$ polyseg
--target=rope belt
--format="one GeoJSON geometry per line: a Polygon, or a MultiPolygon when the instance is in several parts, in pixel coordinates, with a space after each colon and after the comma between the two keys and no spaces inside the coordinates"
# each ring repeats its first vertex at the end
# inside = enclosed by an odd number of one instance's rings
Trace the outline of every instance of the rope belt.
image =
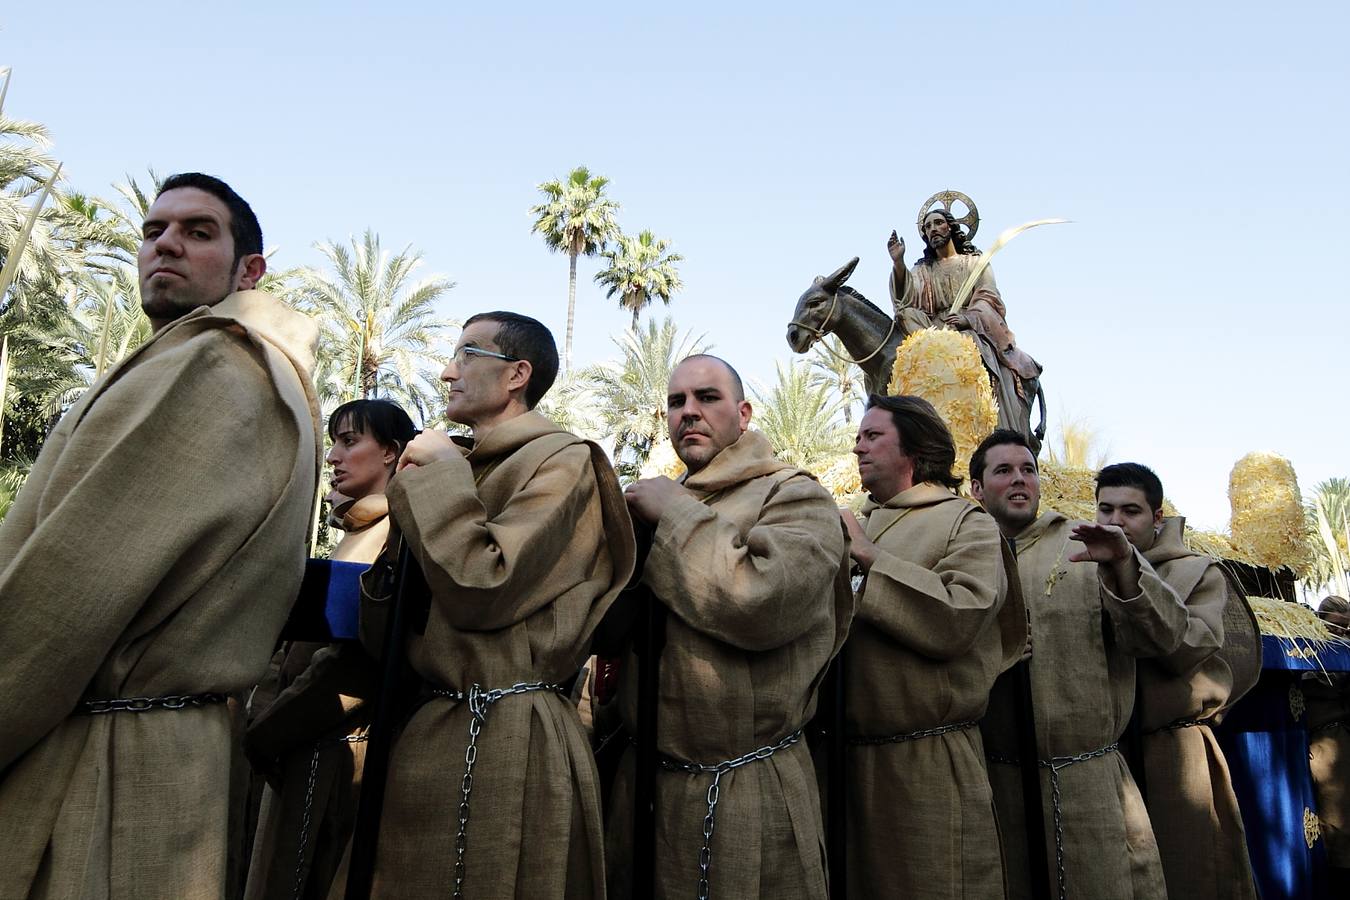
{"type": "MultiPolygon", "coordinates": [[[[1058,884],[1058,896],[1061,900],[1065,898],[1064,835],[1063,827],[1059,772],[1067,767],[1117,752],[1119,747],[1118,741],[1100,748],[1071,756],[1063,756],[1037,761],[1039,767],[1050,771],[1056,862],[1056,872],[1058,884]]],[[[1001,764],[1020,766],[1020,762],[1014,758],[993,754],[987,754],[989,761],[1001,764]]]]}
{"type": "Polygon", "coordinates": [[[945,725],[920,731],[884,736],[872,736],[864,735],[848,737],[847,741],[849,745],[858,746],[873,746],[903,743],[944,734],[976,728],[979,723],[978,719],[964,722],[945,725]]]}
{"type": "Polygon", "coordinates": [[[109,699],[87,699],[80,702],[74,711],[75,715],[93,715],[118,712],[130,712],[137,713],[158,710],[181,710],[186,708],[223,703],[229,699],[228,695],[223,693],[201,693],[201,694],[109,699]]]}
{"type": "Polygon", "coordinates": [[[477,758],[476,742],[490,707],[505,697],[543,691],[554,692],[563,697],[566,693],[566,685],[540,682],[519,682],[507,688],[487,690],[475,683],[467,693],[449,689],[432,689],[431,694],[457,702],[468,702],[471,715],[469,726],[469,742],[466,749],[464,774],[461,785],[461,800],[458,813],[458,830],[455,843],[455,878],[452,898],[462,898],[465,872],[465,855],[467,847],[467,828],[469,820],[469,804],[473,781],[473,772],[477,758]]]}
{"type": "Polygon", "coordinates": [[[359,732],[339,738],[321,740],[313,743],[303,808],[300,834],[293,880],[293,899],[299,900],[303,892],[305,869],[305,857],[312,818],[312,806],[320,760],[321,750],[326,746],[363,743],[368,740],[368,732],[364,729],[359,732]]]}
{"type": "Polygon", "coordinates": [[[713,778],[707,792],[707,810],[703,826],[703,842],[699,858],[698,900],[710,900],[710,873],[712,857],[711,843],[715,825],[715,815],[720,793],[720,780],[724,774],[748,764],[769,758],[778,752],[797,743],[803,734],[801,728],[774,744],[765,746],[730,760],[708,765],[687,762],[664,755],[660,762],[662,768],[668,771],[701,774],[712,774],[713,778]]]}

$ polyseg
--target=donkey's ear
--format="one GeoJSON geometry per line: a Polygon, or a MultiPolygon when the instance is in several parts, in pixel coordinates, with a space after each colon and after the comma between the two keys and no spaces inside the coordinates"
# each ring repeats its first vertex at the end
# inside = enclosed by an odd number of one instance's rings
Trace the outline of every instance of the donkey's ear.
{"type": "Polygon", "coordinates": [[[813,285],[819,285],[823,284],[825,280],[824,276],[816,276],[813,280],[813,285]]]}
{"type": "Polygon", "coordinates": [[[853,272],[859,261],[859,257],[854,257],[847,263],[838,269],[822,282],[822,286],[830,293],[834,293],[846,282],[853,272]]]}

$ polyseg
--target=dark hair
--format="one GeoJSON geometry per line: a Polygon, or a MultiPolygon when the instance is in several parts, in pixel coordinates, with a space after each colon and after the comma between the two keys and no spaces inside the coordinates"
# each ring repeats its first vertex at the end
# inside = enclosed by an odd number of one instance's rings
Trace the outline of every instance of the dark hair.
{"type": "Polygon", "coordinates": [[[738,403],[745,400],[745,393],[742,379],[736,369],[725,360],[715,355],[704,353],[697,353],[686,357],[679,362],[677,366],[692,360],[705,359],[714,361],[726,369],[731,378],[735,401],[738,403]]]}
{"type": "Polygon", "coordinates": [[[330,440],[336,440],[338,429],[345,419],[350,428],[360,432],[369,434],[383,447],[394,447],[399,457],[406,446],[418,432],[407,413],[398,404],[386,399],[359,399],[344,403],[336,408],[329,417],[327,429],[330,440]]]}
{"type": "Polygon", "coordinates": [[[516,313],[503,311],[493,311],[473,315],[464,323],[465,327],[480,321],[490,321],[498,324],[495,341],[502,353],[527,361],[531,364],[531,375],[525,389],[524,399],[527,409],[533,409],[555,382],[559,366],[559,359],[555,341],[550,330],[536,319],[516,313]]]}
{"type": "Polygon", "coordinates": [[[250,206],[224,181],[213,176],[193,172],[172,175],[161,184],[156,198],[169,191],[182,188],[196,188],[214,196],[226,206],[230,215],[229,225],[234,247],[234,268],[245,255],[263,253],[263,235],[257,218],[250,206]]]}
{"type": "Polygon", "coordinates": [[[970,241],[962,227],[955,219],[948,210],[938,207],[927,212],[920,221],[920,233],[925,245],[923,256],[923,261],[934,262],[938,259],[936,251],[929,245],[927,237],[923,230],[923,225],[932,214],[936,213],[941,214],[947,221],[950,233],[950,238],[957,253],[967,255],[976,255],[981,252],[970,241]]]}
{"type": "Polygon", "coordinates": [[[1162,507],[1164,496],[1163,486],[1157,475],[1149,468],[1141,464],[1128,462],[1109,465],[1102,469],[1096,476],[1096,489],[1095,496],[1099,496],[1101,489],[1105,487],[1132,487],[1142,491],[1151,510],[1156,512],[1162,507]]]}
{"type": "Polygon", "coordinates": [[[912,460],[914,468],[913,479],[915,484],[927,482],[939,484],[954,490],[963,482],[962,477],[953,473],[956,454],[954,441],[948,427],[930,402],[918,396],[886,396],[873,394],[868,397],[867,409],[880,408],[890,412],[899,436],[902,452],[912,460]]]}
{"type": "Polygon", "coordinates": [[[1007,445],[1016,445],[1026,448],[1032,454],[1033,462],[1037,465],[1035,452],[1031,447],[1026,437],[1019,431],[1008,429],[997,429],[982,441],[973,454],[970,462],[969,473],[971,481],[982,481],[986,462],[987,451],[996,446],[1007,445]]]}

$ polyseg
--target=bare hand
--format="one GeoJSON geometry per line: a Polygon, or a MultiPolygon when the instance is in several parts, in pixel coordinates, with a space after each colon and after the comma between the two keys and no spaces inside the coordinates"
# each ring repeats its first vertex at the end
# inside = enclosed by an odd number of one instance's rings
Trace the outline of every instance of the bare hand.
{"type": "Polygon", "coordinates": [[[664,476],[638,480],[625,490],[625,497],[631,514],[636,518],[654,524],[659,520],[662,513],[672,500],[680,496],[694,496],[691,492],[676,482],[664,476]]]}
{"type": "Polygon", "coordinates": [[[944,317],[944,323],[949,327],[958,330],[969,330],[971,327],[969,320],[963,313],[952,313],[944,317]]]}
{"type": "Polygon", "coordinates": [[[894,229],[890,235],[887,244],[888,251],[895,264],[903,266],[906,247],[904,239],[899,237],[894,229]]]}
{"type": "Polygon", "coordinates": [[[869,570],[876,557],[876,545],[866,535],[861,524],[853,512],[847,509],[840,509],[839,514],[845,531],[850,541],[849,554],[865,572],[869,570]]]}
{"type": "Polygon", "coordinates": [[[1096,562],[1100,564],[1118,563],[1131,558],[1134,551],[1124,531],[1119,526],[1084,523],[1075,527],[1071,534],[1072,539],[1085,544],[1085,550],[1069,556],[1070,562],[1096,562]]]}
{"type": "Polygon", "coordinates": [[[414,468],[456,456],[462,456],[462,452],[446,433],[440,431],[428,430],[420,433],[409,442],[399,460],[396,471],[400,472],[407,468],[414,468]]]}

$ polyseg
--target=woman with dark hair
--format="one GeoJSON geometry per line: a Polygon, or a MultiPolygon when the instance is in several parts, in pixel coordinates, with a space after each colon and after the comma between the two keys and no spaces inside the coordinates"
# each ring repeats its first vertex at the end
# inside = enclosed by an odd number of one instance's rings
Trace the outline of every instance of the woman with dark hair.
{"type": "MultiPolygon", "coordinates": [[[[292,642],[282,648],[277,688],[282,692],[253,719],[245,738],[250,759],[268,774],[245,894],[249,900],[278,897],[326,897],[337,876],[351,836],[358,799],[368,717],[363,700],[373,682],[373,665],[358,646],[292,642]]],[[[331,448],[325,460],[331,468],[330,525],[344,533],[330,556],[334,561],[374,563],[389,535],[388,506],[384,491],[405,446],[417,433],[408,415],[391,400],[355,400],[339,406],[328,419],[331,448]]]]}

